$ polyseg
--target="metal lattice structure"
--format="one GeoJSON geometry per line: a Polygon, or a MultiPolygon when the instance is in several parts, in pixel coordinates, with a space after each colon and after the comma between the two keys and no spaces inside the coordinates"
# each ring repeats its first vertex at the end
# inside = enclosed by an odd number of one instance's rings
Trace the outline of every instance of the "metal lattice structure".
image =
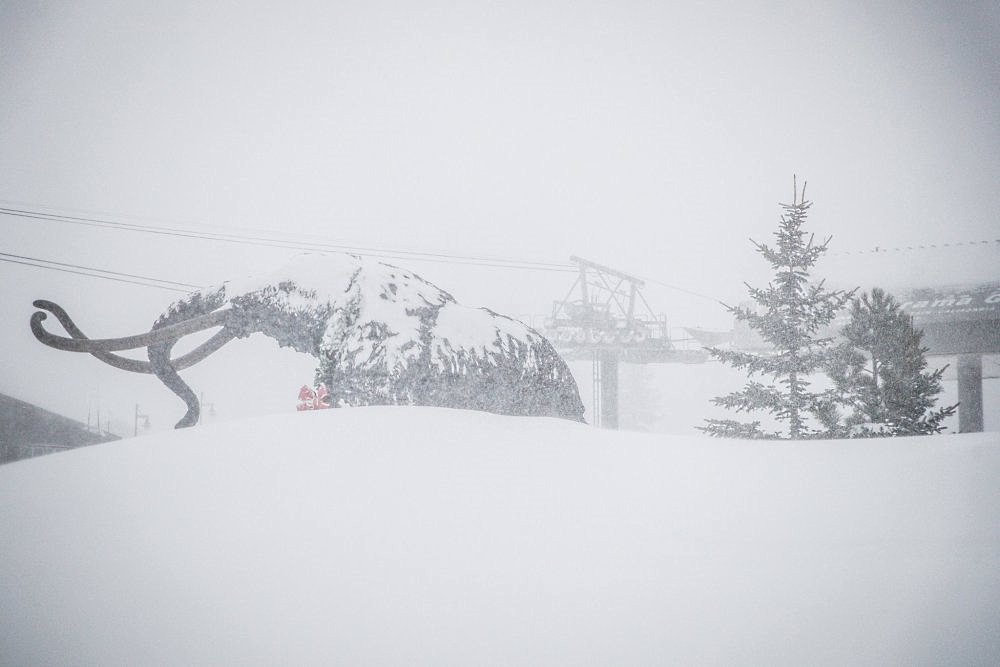
{"type": "Polygon", "coordinates": [[[635,276],[573,255],[570,259],[578,268],[578,275],[564,299],[554,302],[551,316],[545,321],[545,334],[566,359],[593,360],[594,406],[593,422],[600,427],[616,428],[618,424],[618,363],[701,363],[708,358],[703,350],[679,349],[669,335],[666,318],[655,314],[641,292],[646,282],[635,276]]]}

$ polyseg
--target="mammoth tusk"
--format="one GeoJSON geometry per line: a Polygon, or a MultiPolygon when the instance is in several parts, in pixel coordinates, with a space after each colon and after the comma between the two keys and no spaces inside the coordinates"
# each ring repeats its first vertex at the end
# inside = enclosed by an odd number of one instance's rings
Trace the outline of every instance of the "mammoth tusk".
{"type": "MultiPolygon", "coordinates": [[[[126,358],[108,352],[92,351],[92,355],[110,365],[123,370],[140,373],[152,373],[152,369],[148,362],[126,358]]],[[[52,302],[44,302],[45,306],[53,313],[68,333],[75,339],[87,340],[88,338],[75,324],[62,307],[52,302]]],[[[32,330],[38,338],[36,329],[33,325],[32,330]]],[[[46,336],[50,335],[45,331],[46,336]]]]}
{"type": "Polygon", "coordinates": [[[185,401],[189,410],[175,428],[182,428],[197,423],[200,411],[198,399],[190,388],[178,375],[177,371],[195,364],[237,337],[237,333],[227,326],[232,315],[231,310],[213,312],[172,325],[156,326],[149,333],[120,338],[104,339],[89,339],[76,325],[63,308],[50,301],[38,300],[32,304],[41,311],[33,313],[30,322],[32,332],[39,341],[56,349],[88,353],[117,368],[133,372],[154,374],[170,389],[185,401]],[[190,352],[176,359],[170,359],[170,350],[181,337],[218,326],[224,327],[205,342],[190,352]],[[53,313],[71,337],[59,336],[46,331],[42,324],[47,317],[47,312],[53,313]],[[112,353],[112,351],[132,349],[146,346],[149,362],[123,357],[112,353]]]}
{"type": "MultiPolygon", "coordinates": [[[[190,352],[176,359],[171,360],[170,364],[178,371],[192,366],[236,337],[234,333],[224,327],[207,341],[190,352]]],[[[112,353],[98,350],[90,350],[90,354],[114,367],[131,372],[150,374],[154,373],[153,367],[149,362],[120,356],[112,353]]],[[[52,302],[46,301],[37,301],[34,305],[47,309],[56,317],[73,339],[86,342],[90,340],[76,325],[63,308],[52,302]]],[[[46,338],[54,336],[42,330],[46,338]]],[[[44,316],[44,313],[37,313],[44,316]]]]}
{"type": "MultiPolygon", "coordinates": [[[[235,338],[236,334],[228,329],[224,328],[213,336],[207,341],[190,352],[175,359],[170,360],[169,364],[179,371],[190,367],[235,338]]],[[[154,373],[150,364],[150,370],[145,372],[154,373]]],[[[140,362],[148,365],[148,362],[140,362]]]]}
{"type": "MultiPolygon", "coordinates": [[[[88,353],[117,351],[145,347],[217,326],[225,325],[230,314],[228,310],[211,313],[176,324],[163,327],[147,333],[120,338],[102,339],[94,339],[58,336],[47,332],[41,324],[47,317],[46,312],[36,312],[32,315],[30,323],[32,332],[39,341],[53,348],[62,350],[88,353]]],[[[64,326],[68,323],[72,328],[66,327],[71,334],[75,331],[82,334],[62,308],[50,301],[38,300],[32,303],[37,308],[53,312],[64,326]]],[[[195,361],[227,342],[228,338],[220,342],[213,343],[213,347],[195,361]]],[[[214,338],[201,347],[212,343],[214,338]]]]}

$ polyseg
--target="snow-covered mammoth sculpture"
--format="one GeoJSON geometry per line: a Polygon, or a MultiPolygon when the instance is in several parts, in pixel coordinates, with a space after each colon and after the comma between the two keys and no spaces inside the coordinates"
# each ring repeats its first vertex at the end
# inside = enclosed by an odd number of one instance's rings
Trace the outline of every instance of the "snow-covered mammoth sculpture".
{"type": "Polygon", "coordinates": [[[31,319],[32,332],[41,342],[58,349],[88,353],[122,370],[154,374],[186,403],[188,409],[176,428],[195,425],[201,410],[197,396],[178,374],[229,342],[258,332],[319,360],[314,380],[329,387],[333,406],[388,405],[406,404],[476,409],[502,414],[552,416],[582,421],[584,409],[576,385],[566,365],[544,337],[522,323],[489,310],[462,306],[449,294],[409,271],[370,259],[344,254],[302,254],[279,270],[262,278],[233,281],[197,291],[171,305],[148,333],[116,339],[88,339],[59,305],[39,299],[31,319]],[[184,356],[171,358],[172,347],[184,336],[216,327],[222,328],[206,342],[184,356]],[[70,337],[53,335],[41,326],[47,312],[54,314],[70,337]],[[114,352],[146,347],[149,362],[119,356],[114,352]]]}

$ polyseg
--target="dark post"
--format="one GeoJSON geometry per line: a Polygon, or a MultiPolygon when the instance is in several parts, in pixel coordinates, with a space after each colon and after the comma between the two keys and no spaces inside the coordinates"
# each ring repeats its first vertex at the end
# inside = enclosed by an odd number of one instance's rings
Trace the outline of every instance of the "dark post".
{"type": "Polygon", "coordinates": [[[960,354],[958,358],[957,369],[959,408],[959,433],[983,432],[983,417],[982,354],[960,354]]]}
{"type": "Polygon", "coordinates": [[[595,427],[601,427],[603,415],[602,404],[602,380],[601,376],[602,368],[602,360],[601,353],[597,350],[592,350],[592,422],[595,427]]]}
{"type": "Polygon", "coordinates": [[[139,420],[142,419],[144,420],[143,428],[148,429],[150,425],[149,422],[149,417],[147,414],[143,414],[139,412],[139,405],[135,403],[134,422],[134,436],[137,436],[138,432],[139,424],[139,420]]]}
{"type": "Polygon", "coordinates": [[[609,429],[617,429],[619,425],[618,402],[618,356],[615,350],[611,349],[601,350],[600,364],[601,368],[601,427],[609,429]]]}

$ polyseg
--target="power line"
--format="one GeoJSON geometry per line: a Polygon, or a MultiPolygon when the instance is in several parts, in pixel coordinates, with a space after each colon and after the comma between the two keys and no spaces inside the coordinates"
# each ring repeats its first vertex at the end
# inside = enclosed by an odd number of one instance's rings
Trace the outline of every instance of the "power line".
{"type": "Polygon", "coordinates": [[[360,246],[330,242],[299,242],[283,240],[279,238],[231,233],[198,232],[181,228],[147,225],[83,216],[58,214],[24,208],[0,207],[0,214],[15,217],[166,236],[294,250],[317,251],[327,250],[348,252],[363,256],[403,260],[516,269],[568,272],[576,270],[570,264],[485,256],[464,255],[451,253],[405,250],[360,246]]]}
{"type": "MultiPolygon", "coordinates": [[[[201,232],[175,227],[122,222],[105,217],[51,213],[24,205],[18,208],[0,206],[0,215],[141,233],[282,249],[308,251],[340,251],[373,258],[486,267],[568,273],[575,273],[579,269],[573,264],[438,252],[390,249],[330,242],[294,242],[272,237],[230,233],[201,232]]],[[[642,278],[648,282],[672,290],[719,303],[717,298],[654,279],[642,278]]],[[[173,283],[184,286],[195,287],[184,283],[173,283]]],[[[168,281],[153,279],[159,282],[172,283],[168,281]]]]}
{"type": "Polygon", "coordinates": [[[902,246],[885,247],[877,246],[871,249],[848,251],[836,251],[829,254],[833,256],[858,255],[871,254],[887,254],[891,252],[902,252],[924,250],[937,250],[955,248],[983,246],[995,245],[1000,248],[1000,239],[985,240],[974,240],[935,244],[922,244],[902,246]]]}
{"type": "Polygon", "coordinates": [[[92,267],[57,262],[5,253],[0,253],[0,262],[28,266],[95,278],[184,293],[189,293],[198,286],[150,277],[105,270],[92,267]],[[184,289],[170,285],[187,285],[192,289],[184,289]]]}
{"type": "MultiPolygon", "coordinates": [[[[187,283],[91,267],[0,252],[0,262],[22,265],[113,281],[186,293],[202,288],[203,286],[187,283]]],[[[717,298],[653,279],[637,276],[647,282],[718,303],[723,303],[717,298]]]]}
{"type": "Polygon", "coordinates": [[[723,304],[722,300],[715,297],[670,284],[657,280],[640,276],[636,276],[646,282],[654,284],[673,290],[693,296],[711,301],[718,304],[723,304]]]}
{"type": "Polygon", "coordinates": [[[7,257],[21,260],[25,260],[63,267],[92,271],[130,278],[139,279],[168,284],[193,289],[200,289],[202,286],[187,283],[156,278],[127,273],[82,266],[80,265],[60,262],[0,252],[0,257],[7,257]]]}

